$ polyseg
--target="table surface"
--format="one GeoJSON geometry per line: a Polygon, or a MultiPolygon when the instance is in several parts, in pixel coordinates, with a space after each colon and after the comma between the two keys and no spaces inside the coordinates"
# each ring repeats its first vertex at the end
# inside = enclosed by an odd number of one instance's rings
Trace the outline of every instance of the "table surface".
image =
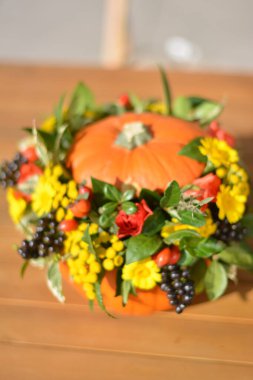
{"type": "MultiPolygon", "coordinates": [[[[194,305],[179,316],[171,312],[163,312],[147,317],[122,317],[115,320],[108,317],[98,310],[91,314],[80,297],[69,285],[65,283],[66,305],[59,304],[47,290],[44,271],[30,267],[22,281],[19,275],[21,260],[12,248],[13,243],[18,243],[21,237],[15,230],[8,216],[3,192],[1,192],[0,239],[0,359],[0,379],[66,379],[132,379],[145,380],[158,378],[195,379],[253,379],[253,301],[252,276],[243,274],[239,286],[232,285],[225,296],[214,302],[205,302],[194,305]]],[[[109,71],[91,68],[73,68],[13,66],[1,65],[0,70],[0,159],[10,158],[15,151],[17,141],[22,135],[21,126],[30,125],[32,118],[37,117],[38,121],[50,113],[60,94],[71,92],[77,81],[82,80],[94,89],[98,102],[111,100],[129,89],[144,97],[161,96],[162,92],[157,71],[129,70],[109,71]]],[[[253,143],[253,76],[228,75],[224,74],[177,72],[170,75],[174,94],[197,94],[226,101],[227,107],[221,119],[225,127],[237,136],[244,159],[253,175],[252,147],[253,143]]]]}

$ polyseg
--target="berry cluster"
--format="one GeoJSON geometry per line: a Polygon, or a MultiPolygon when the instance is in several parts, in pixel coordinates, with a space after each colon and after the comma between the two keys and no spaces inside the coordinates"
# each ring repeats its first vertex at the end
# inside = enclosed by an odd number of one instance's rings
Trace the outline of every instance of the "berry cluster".
{"type": "Polygon", "coordinates": [[[35,259],[41,257],[45,257],[53,253],[59,253],[63,250],[64,236],[64,232],[58,230],[58,224],[54,218],[54,214],[50,213],[44,217],[39,220],[38,225],[34,234],[31,240],[23,240],[21,247],[18,248],[18,253],[25,259],[35,259]]]}
{"type": "Polygon", "coordinates": [[[228,220],[224,219],[225,220],[218,220],[216,221],[217,229],[214,235],[214,237],[218,240],[222,241],[225,243],[229,243],[232,241],[242,241],[247,233],[247,229],[243,226],[241,222],[233,223],[235,224],[230,224],[228,220]]]}
{"type": "Polygon", "coordinates": [[[17,153],[12,161],[4,161],[0,169],[0,184],[3,188],[12,187],[16,184],[19,178],[20,174],[20,169],[21,165],[27,162],[27,160],[22,154],[18,153],[17,153]]]}
{"type": "Polygon", "coordinates": [[[162,277],[161,290],[167,293],[167,296],[169,300],[170,304],[176,307],[176,313],[181,314],[186,306],[190,305],[195,294],[194,289],[194,284],[192,280],[190,280],[190,274],[188,269],[183,269],[176,265],[167,265],[162,268],[162,277]]]}

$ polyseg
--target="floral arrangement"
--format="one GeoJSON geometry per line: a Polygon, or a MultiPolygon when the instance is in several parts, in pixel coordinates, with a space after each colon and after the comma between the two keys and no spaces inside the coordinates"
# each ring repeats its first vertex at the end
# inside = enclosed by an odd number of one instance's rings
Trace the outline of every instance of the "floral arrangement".
{"type": "MultiPolygon", "coordinates": [[[[143,100],[132,94],[121,95],[115,102],[100,106],[96,105],[92,92],[81,82],[76,88],[68,104],[61,98],[53,114],[40,125],[24,129],[30,135],[20,143],[19,150],[13,160],[1,164],[0,183],[6,189],[10,215],[14,222],[26,235],[17,251],[24,260],[21,270],[22,276],[29,263],[47,268],[47,283],[53,294],[63,303],[62,275],[67,276],[88,299],[91,309],[95,301],[108,314],[110,309],[127,310],[131,315],[173,308],[180,314],[191,303],[195,295],[205,291],[210,300],[218,299],[225,291],[229,280],[236,281],[236,268],[253,270],[253,255],[247,243],[253,231],[253,215],[249,213],[248,199],[250,192],[249,177],[242,165],[239,154],[235,147],[235,139],[221,128],[217,119],[222,111],[223,105],[211,100],[191,96],[172,99],[165,73],[161,70],[165,97],[163,102],[155,99],[143,100]],[[122,121],[123,126],[114,143],[114,149],[133,152],[148,147],[155,135],[162,130],[159,139],[173,138],[176,128],[178,134],[185,135],[186,143],[176,147],[175,152],[178,161],[164,161],[163,166],[176,169],[174,176],[168,176],[165,169],[164,178],[148,187],[142,186],[146,179],[159,174],[149,162],[149,154],[140,162],[145,168],[145,174],[137,172],[135,179],[120,180],[117,174],[112,179],[111,174],[97,175],[97,164],[93,159],[91,169],[85,160],[80,169],[83,151],[99,151],[101,145],[111,133],[110,124],[122,121]],[[159,124],[159,129],[151,131],[152,123],[159,124]],[[103,134],[97,134],[99,126],[103,127],[103,134]],[[79,146],[83,140],[87,146],[79,146]]],[[[173,151],[173,145],[169,143],[165,146],[166,151],[173,151]]],[[[118,161],[116,171],[122,171],[118,161]]],[[[104,168],[107,162],[105,157],[102,163],[104,168]]],[[[154,159],[161,158],[158,152],[154,159]]]]}

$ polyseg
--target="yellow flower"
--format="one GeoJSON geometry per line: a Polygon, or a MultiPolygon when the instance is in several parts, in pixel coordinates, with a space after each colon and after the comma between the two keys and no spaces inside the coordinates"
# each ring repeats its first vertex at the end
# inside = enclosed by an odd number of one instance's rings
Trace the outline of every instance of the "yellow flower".
{"type": "Polygon", "coordinates": [[[114,258],[113,262],[114,260],[114,264],[116,267],[120,267],[123,263],[124,260],[122,256],[118,255],[114,258]]]}
{"type": "Polygon", "coordinates": [[[239,159],[238,152],[234,149],[229,146],[225,141],[219,140],[215,138],[209,137],[205,137],[207,138],[201,139],[201,145],[199,148],[200,152],[205,156],[207,156],[208,160],[217,168],[221,166],[229,167],[232,163],[235,163],[239,161],[239,159]]]}
{"type": "Polygon", "coordinates": [[[112,259],[106,258],[103,262],[103,266],[105,270],[110,271],[112,271],[114,268],[114,263],[112,259]]]}
{"type": "Polygon", "coordinates": [[[155,287],[158,282],[161,282],[161,275],[160,270],[154,261],[150,259],[146,259],[126,265],[123,267],[122,280],[132,281],[133,285],[137,288],[145,290],[149,290],[155,287]]]}
{"type": "Polygon", "coordinates": [[[54,116],[50,116],[44,120],[40,127],[41,130],[45,132],[50,133],[54,132],[56,123],[56,120],[54,116]]]}
{"type": "Polygon", "coordinates": [[[239,221],[242,217],[245,211],[245,204],[248,198],[244,195],[238,194],[238,190],[235,185],[233,188],[221,184],[220,191],[217,196],[217,205],[219,209],[219,218],[222,220],[227,218],[230,223],[235,223],[239,221]]]}
{"type": "Polygon", "coordinates": [[[160,101],[157,101],[152,103],[147,106],[147,111],[153,112],[154,113],[165,114],[166,110],[166,108],[165,103],[160,101]]]}
{"type": "Polygon", "coordinates": [[[12,219],[15,224],[18,224],[23,216],[25,212],[27,206],[27,202],[22,198],[17,199],[14,194],[14,190],[12,188],[8,188],[7,193],[7,200],[9,207],[9,212],[12,219]]]}
{"type": "Polygon", "coordinates": [[[56,191],[52,184],[48,183],[43,180],[43,178],[40,178],[38,183],[33,194],[32,195],[32,208],[33,210],[39,217],[46,213],[50,212],[53,206],[54,196],[55,198],[56,192],[56,191]]]}

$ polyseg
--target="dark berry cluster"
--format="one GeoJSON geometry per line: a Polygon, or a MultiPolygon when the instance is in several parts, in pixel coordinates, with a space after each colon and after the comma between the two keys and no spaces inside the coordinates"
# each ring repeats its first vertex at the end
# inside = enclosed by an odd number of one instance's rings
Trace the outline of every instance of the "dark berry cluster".
{"type": "Polygon", "coordinates": [[[241,222],[233,223],[235,224],[230,224],[228,220],[224,219],[225,220],[218,220],[216,221],[217,229],[214,235],[215,238],[224,242],[225,243],[229,243],[232,241],[242,241],[247,233],[247,229],[243,226],[241,222]]]}
{"type": "Polygon", "coordinates": [[[175,306],[177,314],[182,313],[186,306],[190,305],[195,294],[194,289],[194,283],[190,278],[190,274],[188,269],[183,269],[176,265],[167,265],[162,268],[162,278],[161,289],[167,293],[167,296],[171,305],[175,306]]]}
{"type": "Polygon", "coordinates": [[[12,161],[4,161],[1,166],[0,171],[0,184],[3,188],[12,187],[16,184],[19,178],[20,174],[20,169],[21,165],[27,162],[27,160],[24,156],[19,153],[17,153],[12,161]]]}
{"type": "Polygon", "coordinates": [[[34,234],[31,240],[23,240],[21,247],[18,248],[18,253],[25,259],[35,259],[41,257],[45,257],[53,253],[59,253],[63,250],[64,236],[64,232],[58,230],[58,224],[54,218],[54,214],[50,213],[44,217],[39,220],[38,225],[34,234]]]}

